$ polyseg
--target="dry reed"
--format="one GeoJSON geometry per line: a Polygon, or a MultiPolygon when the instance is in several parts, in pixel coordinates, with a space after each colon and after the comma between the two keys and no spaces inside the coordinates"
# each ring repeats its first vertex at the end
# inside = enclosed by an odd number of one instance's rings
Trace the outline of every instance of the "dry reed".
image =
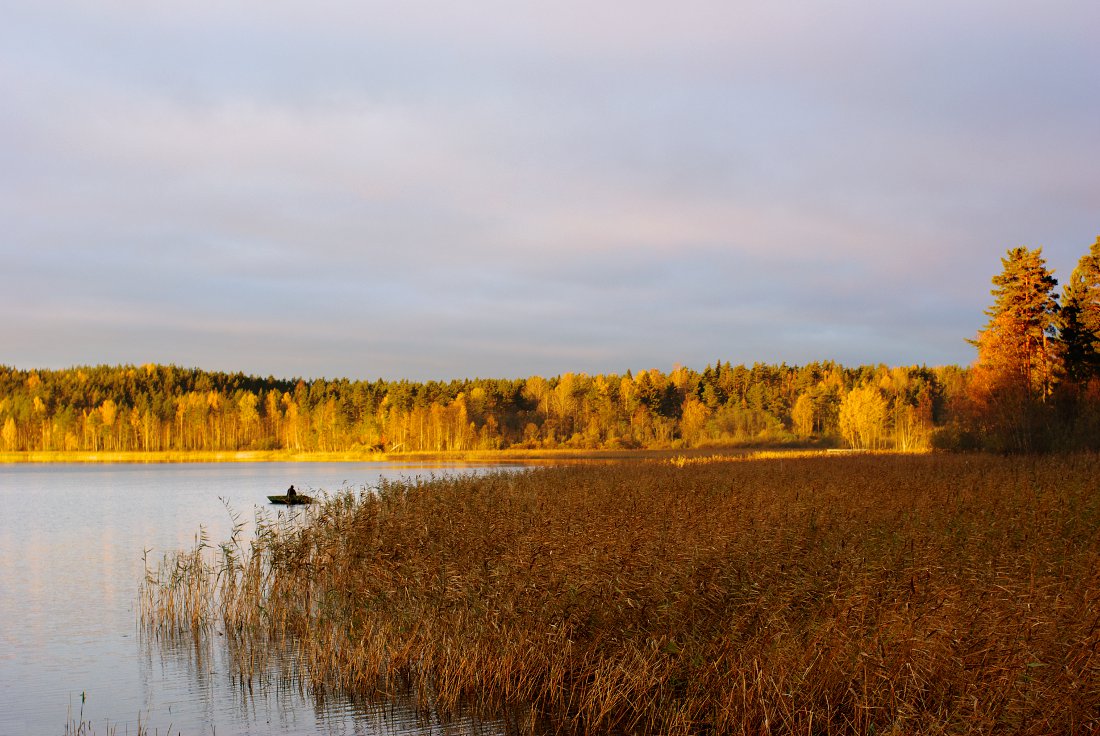
{"type": "Polygon", "coordinates": [[[146,582],[142,619],[150,628],[199,630],[217,621],[241,643],[242,656],[260,657],[268,642],[295,640],[298,672],[315,692],[415,691],[430,708],[527,708],[526,729],[589,733],[850,734],[1097,733],[1100,727],[1100,460],[1096,455],[1042,457],[840,455],[741,462],[635,463],[382,483],[376,492],[342,493],[312,508],[305,524],[261,523],[246,552],[236,533],[213,560],[200,548],[167,560],[146,582]]]}

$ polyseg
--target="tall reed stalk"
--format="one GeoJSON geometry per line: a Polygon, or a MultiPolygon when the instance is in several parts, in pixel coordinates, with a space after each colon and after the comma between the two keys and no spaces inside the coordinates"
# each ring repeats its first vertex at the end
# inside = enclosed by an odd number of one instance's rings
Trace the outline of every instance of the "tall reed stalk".
{"type": "Polygon", "coordinates": [[[382,483],[376,492],[344,492],[324,501],[303,524],[261,523],[246,550],[237,535],[205,564],[197,560],[209,545],[167,559],[145,585],[142,619],[152,629],[203,630],[216,622],[249,644],[240,651],[261,652],[265,641],[296,640],[298,673],[314,691],[397,692],[411,688],[436,709],[521,707],[527,729],[582,733],[878,734],[887,733],[1097,733],[1100,727],[1100,460],[1096,455],[1042,457],[844,455],[743,461],[633,463],[382,483]]]}

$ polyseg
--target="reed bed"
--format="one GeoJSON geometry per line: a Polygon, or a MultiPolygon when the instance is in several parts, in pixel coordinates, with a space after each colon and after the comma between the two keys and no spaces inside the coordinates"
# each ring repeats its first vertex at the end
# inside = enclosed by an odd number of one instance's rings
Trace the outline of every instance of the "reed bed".
{"type": "Polygon", "coordinates": [[[219,550],[188,551],[167,562],[163,576],[151,575],[142,598],[145,626],[161,631],[225,627],[248,657],[288,637],[296,642],[295,668],[313,692],[416,692],[426,707],[510,709],[522,730],[570,733],[873,734],[1098,733],[1100,725],[1100,456],[999,457],[849,455],[740,461],[631,463],[384,483],[375,491],[343,492],[314,507],[301,523],[262,523],[246,549],[237,536],[219,550]]]}

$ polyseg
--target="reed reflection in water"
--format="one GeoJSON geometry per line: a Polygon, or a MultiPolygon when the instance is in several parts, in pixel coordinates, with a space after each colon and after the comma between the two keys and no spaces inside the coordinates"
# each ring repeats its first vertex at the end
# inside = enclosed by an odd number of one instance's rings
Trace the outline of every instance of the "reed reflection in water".
{"type": "MultiPolygon", "coordinates": [[[[441,719],[437,713],[418,706],[414,694],[397,697],[381,695],[373,699],[336,694],[310,693],[299,676],[294,642],[269,643],[263,647],[264,666],[247,676],[240,672],[240,663],[249,659],[236,638],[216,632],[212,635],[141,636],[142,653],[150,681],[165,681],[183,685],[176,695],[177,708],[196,702],[204,704],[202,721],[209,724],[238,724],[232,733],[243,734],[276,732],[338,734],[468,734],[485,735],[515,733],[517,727],[502,720],[483,720],[469,714],[441,719]]],[[[164,699],[170,693],[160,692],[161,712],[174,713],[173,703],[164,699]]],[[[211,726],[202,733],[223,733],[223,725],[211,726]]]]}

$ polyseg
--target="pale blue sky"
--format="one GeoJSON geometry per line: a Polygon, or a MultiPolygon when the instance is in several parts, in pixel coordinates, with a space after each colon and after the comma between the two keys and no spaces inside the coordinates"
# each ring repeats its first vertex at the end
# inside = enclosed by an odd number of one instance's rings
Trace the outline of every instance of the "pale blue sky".
{"type": "Polygon", "coordinates": [[[1000,257],[1014,245],[1040,246],[1062,281],[1100,232],[1100,3],[1088,1],[754,2],[365,2],[13,0],[0,27],[0,363],[24,367],[157,362],[286,377],[435,378],[598,372],[714,362],[968,363],[1000,257]]]}

